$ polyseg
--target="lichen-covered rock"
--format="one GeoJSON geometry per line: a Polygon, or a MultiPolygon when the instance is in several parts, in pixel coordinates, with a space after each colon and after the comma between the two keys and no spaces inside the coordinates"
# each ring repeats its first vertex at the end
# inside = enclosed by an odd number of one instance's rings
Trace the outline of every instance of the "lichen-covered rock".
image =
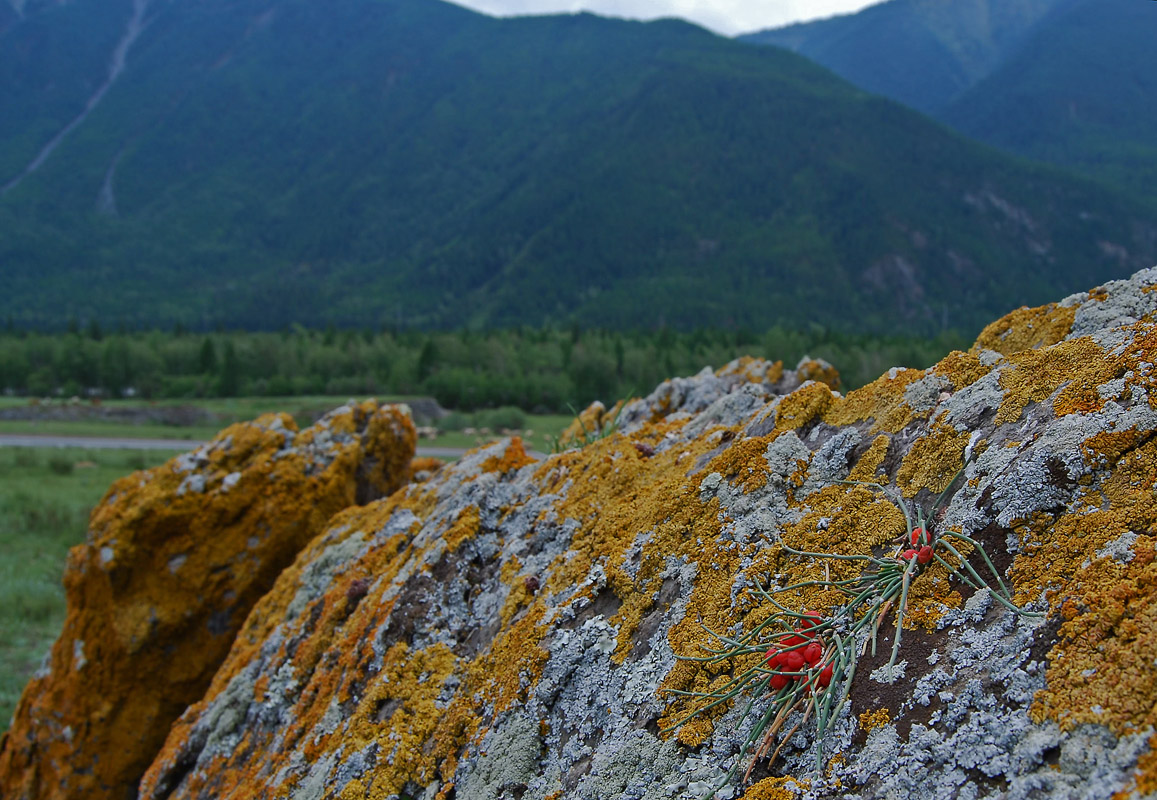
{"type": "Polygon", "coordinates": [[[417,437],[407,409],[370,403],[341,407],[300,433],[288,415],[270,415],[228,428],[212,442],[152,470],[136,473],[115,483],[92,515],[87,541],[70,552],[65,578],[69,616],[47,662],[23,693],[11,729],[0,745],[0,795],[7,800],[50,798],[122,798],[134,796],[137,783],[164,740],[173,721],[205,691],[250,610],[297,554],[339,510],[388,494],[407,482],[417,437]]]}
{"type": "MultiPolygon", "coordinates": [[[[774,365],[750,361],[674,383],[620,409],[616,432],[533,464],[516,438],[483,448],[385,500],[341,514],[303,551],[251,613],[205,697],[182,716],[140,786],[143,798],[535,798],[666,798],[729,797],[1128,798],[1157,791],[1157,562],[1157,269],[1041,309],[1021,310],[988,328],[970,352],[955,352],[928,370],[896,369],[845,397],[814,380],[783,394],[772,391],[774,365]],[[772,613],[759,588],[823,577],[825,565],[784,548],[854,555],[881,551],[909,533],[900,507],[867,487],[847,481],[881,482],[933,516],[931,524],[981,541],[1020,605],[1043,616],[1020,616],[932,564],[912,582],[897,668],[886,669],[893,630],[881,629],[882,647],[861,654],[846,706],[827,729],[823,767],[817,771],[815,727],[801,721],[774,764],[756,763],[748,786],[722,782],[769,697],[720,704],[672,731],[667,729],[700,702],[679,692],[711,691],[721,676],[695,657],[720,644],[705,628],[739,636],[772,613]]],[[[827,613],[838,598],[813,586],[781,601],[827,613]]],[[[824,562],[836,572],[858,562],[824,562]]]]}

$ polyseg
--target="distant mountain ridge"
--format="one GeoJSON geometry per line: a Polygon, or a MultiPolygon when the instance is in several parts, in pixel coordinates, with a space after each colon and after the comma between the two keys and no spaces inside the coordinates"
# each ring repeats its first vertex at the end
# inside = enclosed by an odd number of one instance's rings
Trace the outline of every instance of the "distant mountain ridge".
{"type": "Polygon", "coordinates": [[[100,95],[135,9],[132,0],[74,0],[27,13],[0,38],[0,182],[11,182],[100,93],[99,102],[41,166],[0,197],[0,317],[38,326],[96,317],[110,323],[275,327],[292,324],[463,326],[580,324],[612,327],[822,325],[878,331],[975,327],[997,313],[1150,265],[1157,257],[1157,234],[1143,207],[1091,183],[996,155],[891,102],[870,96],[791,53],[732,42],[682,22],[634,23],[582,15],[497,20],[433,0],[152,0],[118,79],[100,95]]]}
{"type": "Polygon", "coordinates": [[[856,85],[929,113],[965,134],[1026,157],[1080,170],[1089,176],[1114,183],[1157,206],[1157,22],[1157,3],[1140,0],[891,0],[854,14],[745,35],[741,40],[784,47],[820,63],[856,85]]]}
{"type": "Polygon", "coordinates": [[[818,62],[859,87],[891,98],[926,113],[935,114],[963,92],[994,71],[1046,15],[1074,0],[890,0],[854,13],[739,36],[742,41],[781,46],[818,62]]]}

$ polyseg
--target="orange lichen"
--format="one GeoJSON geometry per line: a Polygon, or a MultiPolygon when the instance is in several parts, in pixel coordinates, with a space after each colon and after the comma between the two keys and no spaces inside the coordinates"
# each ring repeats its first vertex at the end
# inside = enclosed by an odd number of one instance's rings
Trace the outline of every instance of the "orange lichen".
{"type": "Polygon", "coordinates": [[[838,371],[830,364],[814,359],[807,359],[800,362],[796,368],[797,377],[800,382],[813,381],[827,385],[832,391],[839,391],[841,381],[838,371]]]}
{"type": "Polygon", "coordinates": [[[1134,776],[1130,786],[1114,794],[1112,800],[1129,800],[1136,797],[1150,797],[1157,794],[1157,734],[1151,736],[1148,743],[1150,750],[1139,757],[1134,776]]]}
{"type": "MultiPolygon", "coordinates": [[[[196,719],[258,654],[263,644],[281,624],[299,628],[303,634],[291,654],[283,645],[280,655],[297,674],[308,678],[294,712],[292,725],[282,733],[288,748],[301,741],[320,723],[334,697],[348,703],[352,699],[342,681],[350,665],[334,657],[338,654],[361,670],[374,658],[372,641],[362,634],[372,619],[389,614],[394,601],[385,601],[381,595],[413,554],[408,545],[415,528],[407,535],[396,535],[368,549],[335,579],[330,591],[311,603],[311,608],[290,621],[284,616],[300,590],[306,566],[316,561],[326,549],[382,528],[399,510],[410,507],[423,493],[412,489],[360,508],[354,507],[334,517],[332,528],[312,542],[278,579],[273,589],[260,601],[237,636],[226,663],[220,668],[204,698],[176,722],[165,746],[142,781],[142,786],[153,785],[167,764],[178,758],[180,744],[187,738],[196,719]]],[[[345,725],[342,742],[363,746],[391,732],[366,715],[363,704],[363,714],[354,714],[345,725]]],[[[261,780],[252,774],[253,765],[228,771],[228,777],[214,785],[214,796],[243,795],[261,780]]],[[[392,668],[399,676],[413,674],[407,665],[413,659],[426,659],[424,669],[447,662],[433,649],[415,654],[399,650],[392,651],[392,668]]],[[[374,779],[389,787],[402,772],[385,772],[374,779]]],[[[203,774],[198,771],[190,777],[189,791],[197,791],[203,774]]],[[[246,731],[241,746],[252,747],[255,732],[246,731]]],[[[320,753],[319,743],[307,741],[306,748],[314,757],[320,753]]],[[[400,728],[409,723],[406,717],[395,720],[400,728]]],[[[386,796],[389,792],[373,791],[368,797],[386,796]]]]}
{"type": "Polygon", "coordinates": [[[1063,307],[1054,303],[1034,308],[1021,307],[985,327],[978,337],[973,349],[986,349],[995,351],[1007,356],[1022,351],[1054,345],[1062,341],[1070,332],[1076,313],[1076,307],[1063,307]]]}
{"type": "Polygon", "coordinates": [[[1119,734],[1157,724],[1157,574],[1154,558],[1157,530],[1157,441],[1144,439],[1128,450],[1128,432],[1119,435],[1091,437],[1086,455],[1101,467],[1112,466],[1112,470],[1096,490],[1089,490],[1071,510],[1058,516],[1039,514],[1020,528],[1022,547],[1010,571],[1018,600],[1031,599],[1047,588],[1051,607],[1065,620],[1048,658],[1047,687],[1038,693],[1031,712],[1035,720],[1056,719],[1065,729],[1085,722],[1102,724],[1119,734]],[[1131,536],[1132,559],[1124,560],[1097,553],[1126,534],[1131,536]]]}
{"type": "Polygon", "coordinates": [[[742,356],[737,360],[717,370],[715,374],[718,376],[737,375],[752,383],[761,383],[774,384],[782,379],[784,372],[782,360],[771,363],[748,356],[742,356]]]}
{"type": "Polygon", "coordinates": [[[468,685],[475,689],[475,693],[492,708],[494,716],[525,700],[526,692],[535,685],[550,654],[540,645],[545,629],[542,623],[545,612],[543,605],[537,605],[497,636],[488,653],[471,663],[467,670],[468,685]]]}
{"type": "Polygon", "coordinates": [[[1033,719],[1055,718],[1064,728],[1086,723],[1103,724],[1118,735],[1157,725],[1157,566],[1151,562],[1140,569],[1129,569],[1101,560],[1100,569],[1087,569],[1081,577],[1093,584],[1078,583],[1073,597],[1065,599],[1073,616],[1061,626],[1058,643],[1050,654],[1046,688],[1037,693],[1032,710],[1033,719]]]}
{"type": "Polygon", "coordinates": [[[427,480],[439,471],[445,464],[444,460],[434,457],[425,456],[415,458],[411,461],[410,468],[412,480],[419,482],[427,480]]]}
{"type": "Polygon", "coordinates": [[[1134,449],[1148,437],[1149,433],[1143,434],[1134,427],[1126,430],[1114,431],[1103,431],[1093,435],[1080,444],[1080,448],[1086,462],[1093,467],[1103,468],[1110,467],[1116,464],[1124,454],[1134,449]]]}
{"type": "Polygon", "coordinates": [[[384,655],[381,671],[346,724],[342,736],[347,747],[362,749],[371,742],[378,742],[384,760],[391,768],[375,770],[364,778],[364,797],[384,797],[397,794],[412,780],[426,785],[434,778],[438,765],[430,752],[425,752],[423,745],[438,727],[441,715],[436,702],[446,680],[454,671],[458,660],[446,645],[439,643],[415,652],[404,642],[397,642],[384,655]]]}
{"type": "Polygon", "coordinates": [[[969,431],[959,432],[942,417],[930,426],[928,434],[916,440],[902,462],[897,474],[896,483],[906,497],[913,497],[920,489],[927,489],[934,494],[943,492],[960,470],[963,463],[963,454],[969,440],[969,431]]]}
{"type": "Polygon", "coordinates": [[[947,610],[960,608],[963,604],[963,599],[950,580],[948,572],[942,565],[932,563],[911,584],[903,620],[905,629],[921,628],[928,633],[932,633],[939,629],[939,624],[947,610]]]}
{"type": "Polygon", "coordinates": [[[676,737],[681,744],[693,748],[702,744],[712,733],[714,729],[712,721],[704,715],[691,720],[679,727],[676,737]]]}
{"type": "MultiPolygon", "coordinates": [[[[870,553],[874,547],[885,545],[900,536],[907,529],[903,512],[878,492],[859,486],[831,485],[808,497],[808,512],[795,524],[788,527],[782,535],[783,542],[795,549],[844,555],[858,555],[870,553]]],[[[854,562],[839,562],[841,568],[854,562]]],[[[838,565],[828,564],[829,568],[836,569],[838,565]]]]}
{"type": "MultiPolygon", "coordinates": [[[[834,482],[802,497],[791,492],[808,478],[808,458],[800,458],[770,508],[789,507],[789,517],[769,517],[765,539],[732,522],[711,485],[768,495],[765,452],[778,436],[820,420],[834,426],[873,420],[874,437],[851,473],[852,480],[875,480],[893,444],[907,448],[895,481],[908,498],[938,492],[957,474],[969,436],[941,419],[926,426],[904,398],[907,387],[928,375],[941,376],[956,390],[988,373],[977,351],[953,354],[929,371],[899,370],[842,399],[817,382],[779,400],[775,429],[767,436],[743,438],[740,425],[713,429],[685,443],[663,440],[685,423],[664,421],[598,440],[614,413],[593,406],[576,432],[587,446],[546,459],[533,472],[533,494],[556,496],[530,523],[568,540],[549,564],[518,550],[538,571],[529,585],[525,564],[488,530],[483,535],[478,505],[447,514],[446,480],[407,488],[387,500],[340,514],[255,610],[207,697],[212,698],[256,658],[261,642],[281,641],[280,652],[261,657],[294,673],[303,684],[278,753],[264,754],[267,732],[247,729],[235,753],[263,752],[260,761],[234,754],[219,756],[230,768],[193,769],[189,782],[219,776],[209,791],[240,796],[272,775],[290,775],[277,791],[286,794],[304,775],[291,759],[314,765],[375,743],[386,758],[345,787],[343,796],[381,798],[441,779],[440,795],[448,795],[460,759],[475,756],[496,716],[525,704],[547,665],[546,637],[564,626],[600,622],[600,649],[619,665],[637,658],[677,576],[672,567],[690,565],[695,581],[679,598],[683,613],[666,634],[676,655],[697,657],[720,640],[707,631],[750,630],[776,612],[752,587],[858,576],[862,563],[793,555],[785,547],[840,554],[893,554],[908,529],[902,511],[876,490],[834,482]],[[505,596],[498,619],[437,646],[416,633],[415,617],[446,612],[428,608],[431,582],[465,568],[505,596]],[[287,613],[311,565],[330,546],[363,547],[292,620],[287,613]],[[381,543],[378,532],[403,508],[419,517],[411,532],[381,543]],[[332,734],[319,733],[328,714],[336,720],[332,734]]],[[[1033,713],[1068,725],[1101,721],[1117,731],[1143,730],[1157,709],[1157,566],[1157,445],[1134,431],[1113,431],[1089,438],[1080,451],[1098,473],[1070,503],[1012,523],[1021,541],[1009,576],[1019,603],[1034,600],[1047,588],[1052,611],[1065,620],[1033,713]],[[1121,561],[1122,542],[1097,555],[1124,536],[1133,560],[1121,561]]],[[[1067,334],[1072,313],[1052,307],[1016,313],[985,333],[1009,356],[1004,412],[1017,419],[1030,403],[1052,400],[1048,412],[1066,414],[1101,409],[1098,387],[1138,365],[1138,350],[1124,353],[1103,373],[1088,339],[1052,345],[1051,339],[1067,334]],[[1050,367],[1045,351],[1065,363],[1050,367]]],[[[763,655],[757,654],[723,663],[680,660],[664,678],[659,692],[668,704],[658,724],[664,730],[700,705],[666,690],[711,692],[763,655]]],[[[959,582],[933,563],[912,582],[905,618],[907,626],[935,629],[945,607],[960,607],[959,582]]],[[[777,597],[788,609],[827,612],[847,597],[815,585],[777,597]]],[[[524,462],[513,444],[483,463],[487,482],[512,480],[524,462]]],[[[684,723],[675,735],[684,746],[706,743],[725,704],[684,723]]],[[[790,778],[772,778],[754,785],[745,796],[753,800],[792,797],[790,778]]],[[[162,760],[177,758],[203,703],[178,723],[162,760]]],[[[890,723],[892,711],[880,707],[858,714],[866,732],[890,723]]],[[[128,638],[146,629],[147,616],[127,612],[121,623],[128,638]]],[[[519,507],[493,508],[473,494],[491,520],[511,519],[519,507]]],[[[763,368],[742,361],[732,371],[752,377],[763,368]]],[[[272,690],[267,677],[253,686],[255,697],[272,690]]],[[[1139,369],[1123,391],[1150,379],[1139,369]]]]}
{"type": "Polygon", "coordinates": [[[535,459],[527,454],[521,438],[517,436],[511,438],[511,440],[501,456],[492,456],[485,460],[480,467],[483,472],[492,472],[505,473],[516,470],[528,464],[535,463],[535,459]]]}
{"type": "Polygon", "coordinates": [[[362,485],[358,502],[364,502],[389,494],[409,481],[411,476],[411,464],[417,443],[417,433],[408,413],[398,407],[386,406],[379,410],[375,401],[367,401],[354,408],[352,421],[354,425],[362,424],[366,427],[362,445],[364,455],[359,468],[362,485]]]}

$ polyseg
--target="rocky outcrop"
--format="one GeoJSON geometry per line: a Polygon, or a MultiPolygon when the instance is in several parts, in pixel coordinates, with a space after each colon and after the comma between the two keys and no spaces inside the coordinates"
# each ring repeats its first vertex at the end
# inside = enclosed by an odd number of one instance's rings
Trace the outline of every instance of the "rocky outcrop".
{"type": "Polygon", "coordinates": [[[781,366],[750,359],[661,385],[652,395],[612,410],[590,409],[571,449],[536,462],[514,438],[479,449],[382,499],[336,513],[253,608],[207,691],[180,716],[139,786],[141,798],[381,798],[466,799],[660,798],[1130,798],[1157,792],[1157,436],[1157,269],[1047,306],[1014,312],[985,329],[974,346],[926,370],[896,369],[843,396],[826,364],[804,364],[785,377],[781,366]],[[794,637],[824,643],[815,664],[841,665],[826,688],[817,669],[802,704],[771,726],[764,758],[742,752],[748,742],[764,743],[754,726],[787,695],[772,688],[774,653],[794,637]],[[841,587],[897,587],[902,572],[904,593],[853,614],[841,587]],[[766,681],[722,697],[728,679],[745,673],[766,681]],[[712,657],[746,636],[756,645],[728,659],[712,657]],[[775,626],[807,609],[810,621],[775,626]],[[889,664],[902,610],[902,638],[889,664]]]}
{"type": "Polygon", "coordinates": [[[389,494],[408,481],[416,437],[407,409],[370,403],[339,408],[300,433],[289,415],[271,415],[226,429],[214,441],[153,470],[136,473],[115,483],[92,515],[87,541],[70,552],[65,578],[69,616],[44,668],[26,688],[0,752],[0,795],[8,800],[31,798],[123,798],[133,796],[138,781],[164,741],[173,721],[204,693],[250,610],[297,554],[342,509],[389,494]]]}
{"type": "Polygon", "coordinates": [[[1157,758],[1151,749],[1157,703],[1157,415],[1153,355],[1157,341],[1157,270],[1046,307],[1015,312],[986,329],[970,352],[955,352],[928,370],[896,369],[846,396],[815,380],[782,394],[771,391],[776,366],[752,361],[672,382],[615,412],[616,425],[578,448],[532,463],[516,439],[491,445],[384,500],[339,514],[256,606],[205,696],[182,715],[140,787],[144,798],[533,798],[850,797],[1132,797],[1157,789],[1157,758]],[[817,743],[814,721],[788,715],[778,760],[760,759],[742,785],[749,758],[739,752],[775,693],[748,690],[677,725],[731,674],[763,664],[763,652],[719,663],[703,659],[727,644],[707,629],[738,638],[777,614],[768,599],[835,618],[844,599],[823,580],[868,580],[858,563],[796,554],[875,555],[880,563],[902,564],[910,527],[903,512],[922,515],[937,543],[952,532],[978,543],[962,555],[982,573],[981,546],[1022,614],[931,563],[911,575],[897,665],[888,669],[896,605],[884,609],[877,652],[862,629],[857,641],[847,701],[817,743]],[[895,501],[866,484],[891,487],[895,501]]]}

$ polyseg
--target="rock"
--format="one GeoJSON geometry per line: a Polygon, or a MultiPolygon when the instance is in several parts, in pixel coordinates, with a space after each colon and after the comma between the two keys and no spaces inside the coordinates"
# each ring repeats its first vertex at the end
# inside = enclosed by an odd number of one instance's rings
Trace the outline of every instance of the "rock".
{"type": "Polygon", "coordinates": [[[153,470],[136,473],[115,483],[92,515],[86,543],[71,550],[65,577],[69,615],[47,663],[22,694],[11,729],[0,745],[0,795],[8,800],[39,798],[121,798],[133,796],[138,781],[164,741],[173,721],[204,693],[250,610],[297,554],[342,509],[386,495],[407,482],[416,439],[407,408],[369,403],[341,407],[300,433],[289,415],[270,415],[225,429],[214,441],[153,470]]]}
{"type": "Polygon", "coordinates": [[[974,347],[925,370],[895,368],[864,388],[840,395],[830,369],[814,362],[785,375],[782,366],[749,359],[663,384],[647,398],[585,412],[586,444],[535,462],[515,438],[486,446],[385,498],[337,513],[252,610],[206,692],[180,716],[139,786],[141,798],[279,797],[568,800],[582,798],[1091,798],[1152,796],[1157,789],[1157,386],[1157,269],[1036,309],[1020,309],[985,329],[974,347]],[[801,706],[775,722],[777,695],[752,685],[705,708],[737,673],[772,679],[767,662],[790,634],[822,645],[814,663],[841,666],[805,719],[801,706]],[[833,580],[866,595],[907,584],[907,594],[851,614],[833,580]],[[772,602],[822,619],[815,633],[784,615],[772,602]],[[750,635],[752,646],[723,663],[709,656],[750,635]],[[944,562],[903,557],[914,536],[944,562]],[[904,632],[891,661],[900,608],[904,632]],[[749,743],[768,746],[756,760],[744,748],[749,743]]]}
{"type": "Polygon", "coordinates": [[[1157,268],[1041,309],[1017,311],[985,330],[976,346],[926,370],[896,369],[844,397],[815,379],[776,394],[781,367],[751,360],[669,383],[618,410],[615,430],[605,432],[606,409],[587,410],[605,436],[535,464],[514,440],[491,445],[383,500],[338,515],[253,610],[204,698],[183,713],[140,786],[141,798],[535,798],[865,798],[910,797],[1094,798],[1151,796],[1157,785],[1157,563],[1157,371],[1157,268]],[[789,550],[875,556],[896,566],[918,509],[943,556],[950,531],[980,543],[994,566],[957,540],[987,587],[1007,584],[1016,612],[932,562],[911,580],[897,665],[888,667],[896,613],[885,612],[875,653],[867,629],[850,639],[858,663],[844,703],[817,743],[815,718],[792,714],[770,745],[783,748],[770,764],[742,754],[756,720],[773,706],[773,693],[751,690],[687,719],[730,673],[763,665],[765,644],[727,664],[696,660],[727,644],[707,629],[738,638],[777,614],[761,589],[812,581],[777,601],[835,619],[843,596],[815,580],[863,580],[861,562],[793,555],[789,550]],[[861,482],[888,486],[896,500],[861,482]]]}

